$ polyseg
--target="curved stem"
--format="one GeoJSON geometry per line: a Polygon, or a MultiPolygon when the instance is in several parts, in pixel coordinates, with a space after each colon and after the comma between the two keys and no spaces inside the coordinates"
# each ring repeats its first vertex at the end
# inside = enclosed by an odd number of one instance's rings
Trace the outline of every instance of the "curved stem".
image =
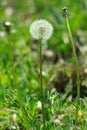
{"type": "Polygon", "coordinates": [[[41,93],[42,106],[42,111],[43,123],[43,130],[46,130],[45,122],[45,118],[44,107],[44,97],[43,90],[42,77],[42,42],[40,40],[40,81],[41,93]]]}
{"type": "Polygon", "coordinates": [[[23,120],[27,130],[29,130],[30,126],[29,127],[29,122],[26,116],[26,113],[24,109],[22,99],[20,94],[19,89],[18,83],[16,75],[15,70],[13,59],[13,51],[11,42],[10,37],[10,33],[7,33],[8,46],[9,56],[10,65],[12,77],[13,79],[13,83],[16,89],[17,93],[17,97],[20,108],[22,112],[23,120]]]}
{"type": "Polygon", "coordinates": [[[76,115],[76,121],[77,123],[78,110],[79,103],[80,95],[80,77],[79,66],[77,57],[76,52],[76,51],[73,39],[70,27],[68,19],[68,16],[66,14],[66,22],[69,34],[69,36],[71,41],[72,47],[74,58],[74,59],[76,70],[77,84],[77,102],[76,115]]]}

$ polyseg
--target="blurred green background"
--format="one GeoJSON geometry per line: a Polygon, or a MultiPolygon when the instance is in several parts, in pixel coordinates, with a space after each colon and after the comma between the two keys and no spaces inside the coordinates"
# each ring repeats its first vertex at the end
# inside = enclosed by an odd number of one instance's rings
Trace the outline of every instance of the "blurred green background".
{"type": "MultiPolygon", "coordinates": [[[[38,83],[39,79],[39,59],[38,54],[39,56],[38,47],[38,41],[33,40],[29,32],[29,28],[31,24],[34,20],[41,19],[45,19],[52,23],[54,28],[53,36],[51,38],[47,43],[43,45],[43,63],[44,82],[47,83],[52,75],[53,74],[47,70],[52,69],[54,69],[52,67],[56,65],[58,65],[57,70],[62,69],[61,65],[66,66],[69,64],[72,65],[73,61],[72,51],[67,29],[65,19],[63,16],[62,8],[67,7],[69,14],[69,20],[72,33],[74,39],[77,52],[79,60],[79,62],[81,66],[86,67],[87,63],[87,14],[87,1],[85,0],[76,0],[72,1],[68,0],[60,0],[62,1],[56,0],[43,0],[45,1],[37,0],[0,0],[0,83],[8,86],[10,83],[9,78],[10,72],[11,74],[9,67],[9,61],[8,42],[6,36],[5,30],[3,24],[5,21],[9,21],[12,23],[11,30],[11,34],[10,36],[13,47],[13,50],[14,62],[19,82],[20,82],[23,89],[26,88],[22,86],[27,86],[31,88],[37,89],[39,85],[38,83]]],[[[46,88],[46,83],[45,86],[46,88]]]]}
{"type": "Polygon", "coordinates": [[[22,84],[26,84],[36,88],[38,87],[39,73],[39,67],[38,46],[38,41],[33,40],[31,36],[30,37],[29,29],[30,25],[34,20],[41,19],[45,19],[52,23],[54,28],[54,32],[53,35],[47,44],[43,45],[43,63],[44,61],[43,67],[44,75],[48,77],[45,78],[46,83],[50,76],[46,72],[47,69],[57,64],[59,64],[59,68],[64,62],[64,65],[73,63],[72,51],[67,29],[65,19],[63,16],[62,9],[63,7],[67,7],[69,14],[69,20],[72,33],[74,39],[77,52],[80,64],[85,67],[86,67],[87,63],[87,57],[86,59],[87,53],[87,1],[85,0],[76,0],[72,1],[68,0],[60,0],[62,1],[56,0],[43,0],[45,1],[39,0],[0,0],[0,80],[1,84],[8,85],[9,83],[9,77],[8,75],[10,74],[9,65],[8,43],[6,36],[5,30],[3,24],[5,21],[9,21],[12,23],[11,30],[11,41],[13,45],[13,48],[14,62],[18,76],[19,82],[22,82],[22,84]]]}

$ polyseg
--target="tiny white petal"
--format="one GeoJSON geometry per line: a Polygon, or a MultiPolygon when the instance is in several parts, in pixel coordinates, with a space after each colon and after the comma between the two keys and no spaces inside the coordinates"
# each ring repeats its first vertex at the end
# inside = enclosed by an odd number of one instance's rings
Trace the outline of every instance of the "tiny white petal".
{"type": "Polygon", "coordinates": [[[37,108],[42,109],[42,105],[41,101],[38,101],[37,104],[37,108]]]}
{"type": "Polygon", "coordinates": [[[49,37],[51,37],[53,32],[53,28],[52,24],[47,21],[43,19],[39,19],[41,20],[37,20],[32,23],[30,27],[30,33],[33,38],[37,40],[40,39],[42,39],[42,41],[46,41],[47,40],[51,38],[49,37]]]}

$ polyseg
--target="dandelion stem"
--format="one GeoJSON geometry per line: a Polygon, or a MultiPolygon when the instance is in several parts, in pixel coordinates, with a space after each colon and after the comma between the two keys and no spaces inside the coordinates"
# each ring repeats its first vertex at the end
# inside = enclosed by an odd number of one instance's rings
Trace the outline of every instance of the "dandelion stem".
{"type": "Polygon", "coordinates": [[[24,109],[22,100],[19,90],[17,79],[16,75],[15,70],[13,59],[13,50],[10,38],[10,33],[7,33],[8,46],[9,52],[9,58],[11,71],[13,82],[14,85],[16,89],[17,93],[17,97],[20,108],[22,112],[23,120],[27,130],[29,130],[29,128],[30,128],[28,119],[26,117],[26,113],[24,109]]]}
{"type": "Polygon", "coordinates": [[[40,81],[41,93],[42,106],[42,111],[43,123],[43,130],[46,130],[45,122],[45,118],[44,107],[44,97],[43,90],[42,77],[42,42],[40,40],[40,81]]]}
{"type": "Polygon", "coordinates": [[[80,98],[80,77],[79,68],[78,59],[76,53],[76,51],[73,39],[70,27],[68,17],[67,10],[65,10],[66,14],[65,13],[66,22],[69,34],[70,39],[71,41],[72,47],[74,58],[74,59],[76,70],[77,84],[77,102],[76,115],[76,124],[77,124],[78,110],[80,98]]]}

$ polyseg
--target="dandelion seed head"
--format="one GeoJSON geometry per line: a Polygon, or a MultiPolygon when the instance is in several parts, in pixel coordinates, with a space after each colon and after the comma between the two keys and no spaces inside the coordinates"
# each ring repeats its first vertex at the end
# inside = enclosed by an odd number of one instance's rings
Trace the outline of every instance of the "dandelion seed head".
{"type": "Polygon", "coordinates": [[[37,40],[42,39],[44,41],[48,41],[46,40],[50,39],[50,37],[51,37],[53,32],[53,28],[52,24],[47,21],[43,19],[39,19],[41,20],[37,20],[32,23],[30,27],[30,33],[33,38],[37,40]]]}

